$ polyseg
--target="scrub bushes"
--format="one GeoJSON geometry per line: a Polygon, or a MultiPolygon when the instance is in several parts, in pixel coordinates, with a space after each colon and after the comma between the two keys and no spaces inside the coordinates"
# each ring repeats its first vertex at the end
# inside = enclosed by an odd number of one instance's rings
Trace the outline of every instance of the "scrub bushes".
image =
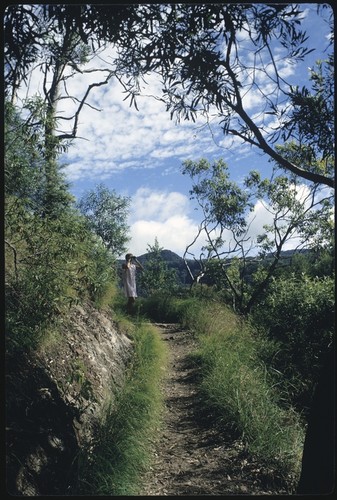
{"type": "Polygon", "coordinates": [[[57,218],[42,217],[27,210],[23,201],[8,195],[6,202],[5,255],[6,347],[8,351],[36,349],[40,345],[48,331],[54,327],[64,311],[74,303],[85,300],[91,300],[97,306],[105,306],[115,293],[112,286],[114,282],[114,259],[93,234],[89,233],[81,216],[69,209],[57,218]]]}
{"type": "Polygon", "coordinates": [[[263,329],[267,338],[278,344],[277,353],[270,360],[270,364],[275,373],[282,373],[287,392],[292,402],[301,411],[306,411],[310,406],[314,387],[317,382],[322,365],[322,361],[326,355],[334,335],[335,297],[334,277],[310,277],[305,274],[297,275],[293,274],[288,276],[278,278],[273,280],[265,300],[257,308],[252,311],[251,319],[259,329],[263,329]]]}

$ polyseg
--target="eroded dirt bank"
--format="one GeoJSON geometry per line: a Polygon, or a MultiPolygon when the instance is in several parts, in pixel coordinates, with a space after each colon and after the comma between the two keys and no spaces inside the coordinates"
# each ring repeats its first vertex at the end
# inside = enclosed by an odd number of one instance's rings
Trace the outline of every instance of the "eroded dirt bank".
{"type": "Polygon", "coordinates": [[[47,344],[41,352],[7,358],[6,367],[6,491],[12,496],[32,496],[65,495],[72,491],[77,479],[76,460],[81,449],[90,447],[112,388],[122,386],[125,369],[132,356],[132,341],[124,333],[120,332],[108,313],[100,312],[89,304],[73,307],[66,322],[59,327],[60,342],[47,344]]]}

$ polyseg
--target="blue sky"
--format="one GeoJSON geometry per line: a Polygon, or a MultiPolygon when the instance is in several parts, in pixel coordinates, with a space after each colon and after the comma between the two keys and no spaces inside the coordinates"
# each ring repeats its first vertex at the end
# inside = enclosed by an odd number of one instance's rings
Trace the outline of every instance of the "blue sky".
{"type": "MultiPolygon", "coordinates": [[[[78,130],[78,137],[69,150],[61,159],[73,194],[78,198],[101,183],[120,194],[131,198],[128,223],[131,237],[128,250],[137,255],[146,253],[148,245],[153,245],[156,237],[160,246],[173,251],[182,256],[186,247],[194,238],[201,215],[189,199],[190,179],[180,173],[183,160],[215,159],[223,158],[228,164],[233,181],[241,182],[250,169],[259,169],[264,176],[271,174],[271,164],[259,152],[232,139],[225,139],[215,119],[208,128],[205,121],[175,123],[171,121],[163,103],[149,96],[159,89],[159,83],[154,76],[148,78],[149,87],[144,88],[144,96],[137,101],[139,111],[130,106],[118,81],[112,78],[108,85],[96,88],[90,94],[87,107],[81,112],[78,130]]],[[[300,66],[280,63],[282,72],[287,81],[300,86],[308,81],[308,67],[313,66],[317,58],[324,57],[320,50],[327,46],[328,27],[316,15],[316,4],[303,4],[306,28],[310,37],[308,44],[316,49],[300,66]]],[[[69,80],[70,95],[82,96],[89,83],[96,81],[98,76],[88,73],[69,80]]],[[[258,117],[261,101],[260,95],[249,91],[245,97],[245,104],[250,113],[258,117]]],[[[257,234],[268,219],[268,213],[257,203],[254,223],[250,229],[257,234]]],[[[88,68],[107,67],[111,53],[106,51],[89,63],[88,68]]],[[[41,90],[42,75],[37,73],[31,77],[29,92],[41,90]]],[[[71,111],[71,103],[59,107],[59,113],[66,115],[71,111]]],[[[202,242],[198,242],[194,249],[197,256],[202,242]]],[[[280,51],[280,47],[275,47],[275,55],[280,51]]],[[[267,84],[261,79],[261,87],[267,84]]]]}

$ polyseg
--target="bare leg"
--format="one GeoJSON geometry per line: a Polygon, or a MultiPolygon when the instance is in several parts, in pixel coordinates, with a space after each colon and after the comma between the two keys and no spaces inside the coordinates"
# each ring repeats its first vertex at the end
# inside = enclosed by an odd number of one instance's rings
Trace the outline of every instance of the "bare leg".
{"type": "Polygon", "coordinates": [[[127,308],[127,313],[131,315],[133,311],[133,307],[135,300],[135,298],[133,297],[128,297],[127,308]]]}

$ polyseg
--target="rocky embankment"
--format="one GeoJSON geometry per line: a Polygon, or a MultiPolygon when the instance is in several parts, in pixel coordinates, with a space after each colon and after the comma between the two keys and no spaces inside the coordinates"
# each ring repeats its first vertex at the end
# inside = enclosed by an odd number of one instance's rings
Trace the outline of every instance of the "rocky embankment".
{"type": "Polygon", "coordinates": [[[65,495],[71,491],[76,479],[76,460],[81,449],[89,448],[102,411],[113,393],[112,389],[120,386],[123,382],[124,373],[132,354],[132,342],[126,334],[121,332],[108,314],[98,311],[89,305],[73,307],[69,317],[58,331],[59,339],[48,343],[41,351],[33,355],[8,358],[6,364],[6,395],[7,411],[6,420],[7,442],[6,456],[7,466],[7,493],[20,496],[65,495]]]}

